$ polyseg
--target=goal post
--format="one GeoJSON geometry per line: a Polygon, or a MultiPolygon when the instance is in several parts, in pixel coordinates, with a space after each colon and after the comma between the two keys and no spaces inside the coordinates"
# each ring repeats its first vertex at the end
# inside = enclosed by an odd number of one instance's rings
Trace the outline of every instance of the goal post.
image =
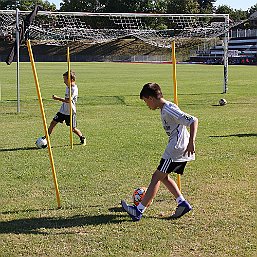
{"type": "Polygon", "coordinates": [[[223,93],[227,93],[228,89],[228,51],[229,33],[229,17],[225,17],[225,25],[227,29],[225,30],[223,42],[224,58],[224,78],[223,89],[223,93]]]}
{"type": "Polygon", "coordinates": [[[19,10],[17,7],[16,12],[16,21],[15,19],[16,24],[15,28],[16,42],[17,58],[16,67],[16,73],[17,97],[17,113],[20,113],[20,69],[19,65],[20,63],[19,59],[20,55],[19,53],[20,43],[19,23],[19,10]]]}

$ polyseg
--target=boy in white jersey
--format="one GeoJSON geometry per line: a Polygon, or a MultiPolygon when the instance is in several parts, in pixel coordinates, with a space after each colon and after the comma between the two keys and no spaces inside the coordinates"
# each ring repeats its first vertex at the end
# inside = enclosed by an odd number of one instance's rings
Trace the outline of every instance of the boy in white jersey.
{"type": "Polygon", "coordinates": [[[159,165],[153,175],[147,191],[141,203],[137,206],[129,206],[123,199],[121,202],[123,209],[129,214],[133,221],[139,221],[142,217],[143,213],[150,204],[157,193],[161,182],[165,185],[170,192],[175,198],[178,205],[174,213],[169,217],[173,219],[179,218],[191,210],[192,208],[188,202],[184,198],[174,180],[169,177],[169,173],[174,172],[182,175],[187,162],[195,159],[195,141],[198,125],[198,118],[189,115],[180,110],[178,106],[164,99],[160,86],[155,83],[148,83],[142,88],[140,95],[140,99],[144,100],[148,107],[153,110],[160,109],[161,111],[161,118],[164,130],[165,130],[169,138],[167,146],[163,154],[159,165]],[[190,127],[190,134],[187,130],[186,127],[190,127]]]}
{"type": "MultiPolygon", "coordinates": [[[[64,82],[66,86],[65,98],[62,98],[55,95],[52,96],[52,99],[63,102],[59,111],[55,116],[49,126],[48,131],[48,132],[50,136],[54,128],[59,122],[61,123],[65,122],[67,126],[70,126],[70,113],[69,96],[70,96],[69,92],[68,75],[68,71],[63,74],[63,76],[64,82]]],[[[72,111],[72,130],[80,139],[80,143],[83,145],[87,144],[86,143],[86,139],[81,132],[76,126],[77,125],[76,118],[76,105],[78,94],[78,88],[76,84],[75,85],[76,76],[74,71],[71,71],[70,74],[71,85],[72,111]]]]}

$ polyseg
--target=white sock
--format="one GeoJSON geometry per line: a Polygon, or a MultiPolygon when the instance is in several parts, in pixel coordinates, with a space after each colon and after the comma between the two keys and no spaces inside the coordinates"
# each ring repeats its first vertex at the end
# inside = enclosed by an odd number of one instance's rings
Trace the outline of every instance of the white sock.
{"type": "Polygon", "coordinates": [[[139,203],[139,206],[138,204],[137,208],[142,214],[146,209],[146,207],[141,204],[143,203],[139,203]]]}
{"type": "Polygon", "coordinates": [[[185,199],[182,194],[181,196],[180,194],[180,196],[176,198],[176,203],[177,201],[178,205],[182,203],[182,202],[186,200],[185,199]]]}

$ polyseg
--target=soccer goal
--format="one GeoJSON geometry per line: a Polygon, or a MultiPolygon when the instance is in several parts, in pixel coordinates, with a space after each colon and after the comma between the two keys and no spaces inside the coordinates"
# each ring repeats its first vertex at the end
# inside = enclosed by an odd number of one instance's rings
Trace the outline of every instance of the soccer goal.
{"type": "MultiPolygon", "coordinates": [[[[75,41],[91,44],[107,43],[119,39],[127,37],[131,37],[139,39],[147,44],[162,48],[172,48],[172,42],[176,42],[176,48],[202,44],[214,38],[223,37],[223,42],[224,54],[223,58],[224,68],[224,74],[223,93],[226,93],[228,88],[228,41],[229,29],[231,25],[228,14],[150,14],[128,13],[95,13],[73,12],[53,12],[39,11],[30,25],[27,29],[26,33],[33,44],[44,44],[67,45],[75,41]]],[[[10,38],[20,38],[21,26],[25,18],[30,13],[26,11],[17,11],[0,11],[0,30],[3,36],[10,38]]],[[[17,62],[19,62],[19,54],[17,54],[17,62]]]]}

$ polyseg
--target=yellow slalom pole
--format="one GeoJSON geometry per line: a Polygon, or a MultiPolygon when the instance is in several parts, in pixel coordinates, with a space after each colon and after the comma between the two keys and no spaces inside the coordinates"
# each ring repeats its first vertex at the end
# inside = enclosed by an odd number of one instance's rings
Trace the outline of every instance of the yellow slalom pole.
{"type": "Polygon", "coordinates": [[[42,100],[37,73],[34,60],[33,54],[30,42],[30,40],[27,40],[27,46],[30,58],[31,66],[32,64],[32,69],[34,77],[34,81],[35,81],[38,98],[43,121],[44,131],[45,133],[48,146],[48,150],[50,162],[51,164],[52,172],[56,194],[58,206],[59,209],[61,206],[60,201],[60,197],[57,180],[55,168],[54,163],[51,146],[50,142],[50,138],[48,132],[45,114],[42,100]]]}
{"type": "MultiPolygon", "coordinates": [[[[173,85],[174,90],[173,95],[174,93],[174,102],[177,106],[178,104],[177,87],[177,79],[176,74],[177,76],[176,69],[176,62],[175,45],[175,41],[172,41],[172,57],[173,73],[173,83],[174,87],[173,85]]],[[[177,176],[177,184],[180,191],[181,191],[181,177],[179,173],[177,176]]]]}
{"type": "Polygon", "coordinates": [[[72,95],[71,80],[70,71],[71,73],[70,62],[70,51],[68,46],[67,48],[67,56],[68,72],[68,77],[69,93],[69,97],[70,113],[70,145],[72,150],[73,148],[73,135],[72,131],[73,129],[73,125],[72,120],[73,122],[72,115],[72,95]]]}

